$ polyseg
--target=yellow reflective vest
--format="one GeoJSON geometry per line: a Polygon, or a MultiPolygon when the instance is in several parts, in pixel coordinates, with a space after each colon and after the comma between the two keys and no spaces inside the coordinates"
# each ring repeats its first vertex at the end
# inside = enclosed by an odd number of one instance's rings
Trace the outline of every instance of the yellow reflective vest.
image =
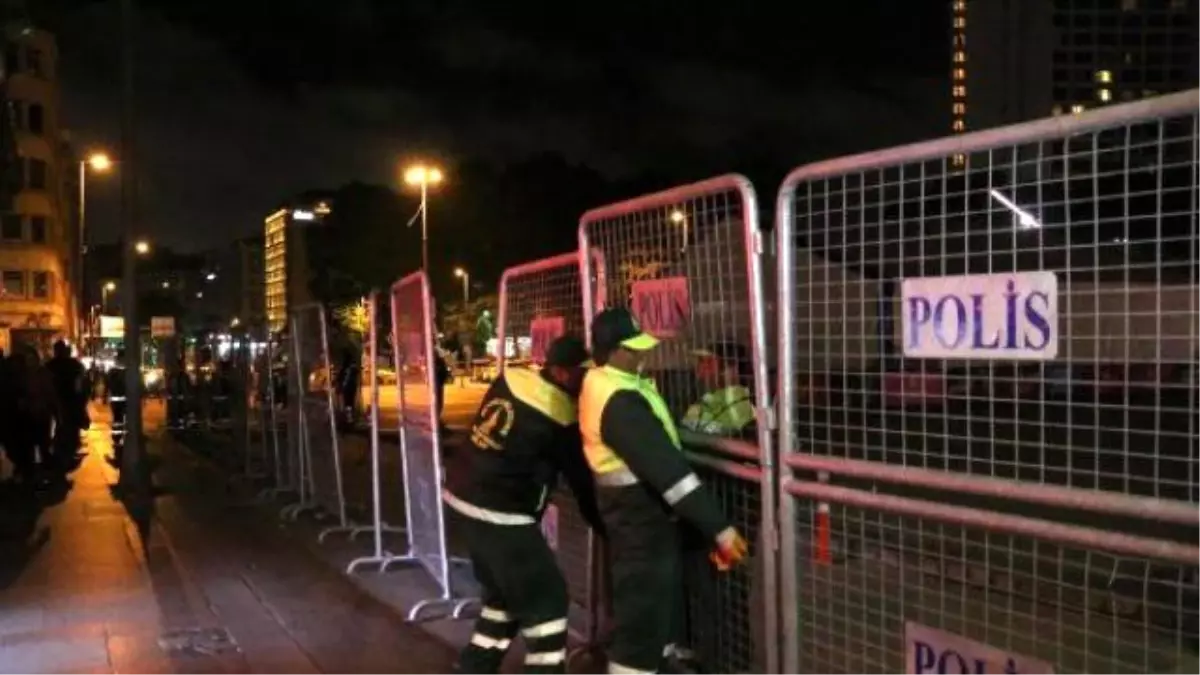
{"type": "Polygon", "coordinates": [[[603,442],[601,427],[605,407],[614,394],[624,391],[635,391],[646,400],[655,416],[662,424],[675,447],[682,450],[678,431],[667,407],[652,379],[625,372],[609,366],[592,368],[585,377],[579,403],[579,419],[585,457],[589,466],[598,479],[598,483],[604,484],[603,475],[624,473],[632,475],[623,459],[603,442]]]}

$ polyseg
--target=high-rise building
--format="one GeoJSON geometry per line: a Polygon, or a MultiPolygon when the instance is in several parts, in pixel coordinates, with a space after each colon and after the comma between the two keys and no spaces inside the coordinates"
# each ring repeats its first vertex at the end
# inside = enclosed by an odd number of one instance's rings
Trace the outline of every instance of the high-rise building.
{"type": "Polygon", "coordinates": [[[71,254],[77,245],[76,226],[70,206],[74,160],[70,157],[60,119],[57,45],[53,35],[28,25],[3,26],[3,81],[6,108],[4,117],[15,148],[11,161],[16,162],[10,174],[12,198],[0,215],[0,347],[7,348],[20,341],[45,348],[54,337],[71,334],[75,312],[71,254]]]}
{"type": "Polygon", "coordinates": [[[263,263],[261,270],[264,315],[267,330],[273,334],[285,330],[290,310],[313,301],[310,285],[308,238],[309,227],[322,221],[330,212],[329,202],[311,191],[296,199],[297,206],[279,209],[265,219],[261,251],[263,263]]]}
{"type": "Polygon", "coordinates": [[[951,0],[951,127],[954,132],[981,129],[1058,114],[1077,113],[1099,106],[1193,88],[1200,84],[1198,69],[1200,0],[951,0]]]}

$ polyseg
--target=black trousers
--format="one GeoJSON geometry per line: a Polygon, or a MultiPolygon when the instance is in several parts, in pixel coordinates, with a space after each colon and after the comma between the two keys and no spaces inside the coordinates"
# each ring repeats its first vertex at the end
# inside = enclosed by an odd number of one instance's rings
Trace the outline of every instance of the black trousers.
{"type": "Polygon", "coordinates": [[[525,673],[565,673],[568,598],[566,585],[555,559],[540,530],[536,525],[496,525],[469,518],[450,510],[451,516],[459,521],[466,536],[475,575],[482,587],[483,608],[470,642],[461,652],[459,670],[468,673],[498,673],[511,642],[519,631],[526,646],[525,673]]]}
{"type": "Polygon", "coordinates": [[[683,572],[681,530],[662,507],[647,497],[641,485],[623,488],[602,488],[598,490],[598,500],[608,533],[609,555],[611,565],[613,630],[609,652],[610,672],[614,666],[635,672],[655,672],[660,669],[667,646],[684,642],[685,630],[683,603],[683,572]]]}

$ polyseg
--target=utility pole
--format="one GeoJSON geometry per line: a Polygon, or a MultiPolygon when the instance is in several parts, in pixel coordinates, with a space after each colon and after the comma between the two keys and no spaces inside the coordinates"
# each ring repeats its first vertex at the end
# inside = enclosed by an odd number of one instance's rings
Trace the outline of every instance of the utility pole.
{"type": "Polygon", "coordinates": [[[134,498],[145,497],[143,490],[148,493],[148,485],[143,485],[144,451],[142,444],[142,382],[140,328],[136,304],[137,294],[137,255],[135,244],[139,239],[135,129],[135,114],[136,110],[134,76],[136,21],[134,0],[120,0],[122,89],[121,102],[120,156],[122,161],[120,202],[122,222],[122,273],[127,409],[126,432],[119,482],[124,494],[134,498]]]}

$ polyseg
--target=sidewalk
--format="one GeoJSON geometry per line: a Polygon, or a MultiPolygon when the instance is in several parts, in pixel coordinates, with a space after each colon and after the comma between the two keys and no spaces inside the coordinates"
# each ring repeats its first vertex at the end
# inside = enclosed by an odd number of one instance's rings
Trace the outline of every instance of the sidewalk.
{"type": "MultiPolygon", "coordinates": [[[[249,508],[232,505],[221,479],[162,434],[151,433],[150,449],[161,461],[155,481],[166,492],[158,498],[146,543],[108,487],[117,477],[103,457],[108,453],[108,426],[102,410],[94,409],[87,455],[66,498],[22,519],[11,491],[0,491],[0,672],[289,672],[447,672],[454,658],[450,649],[365,594],[317,560],[249,508]]],[[[147,428],[162,427],[149,407],[147,428]]]]}

